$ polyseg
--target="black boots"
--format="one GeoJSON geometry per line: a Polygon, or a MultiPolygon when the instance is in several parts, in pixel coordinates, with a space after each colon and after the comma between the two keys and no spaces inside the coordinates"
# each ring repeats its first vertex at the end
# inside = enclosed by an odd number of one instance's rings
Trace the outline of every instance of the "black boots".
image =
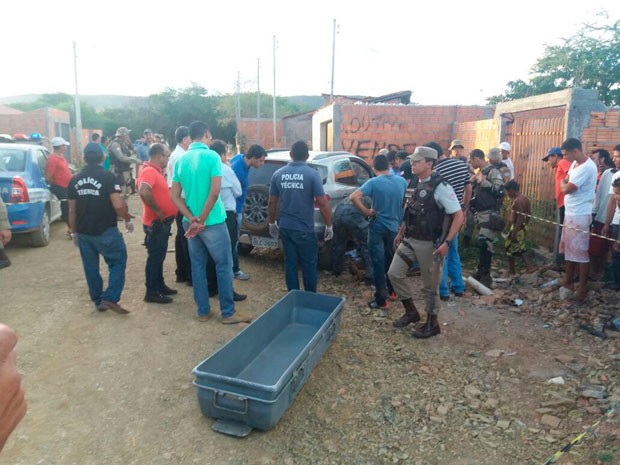
{"type": "Polygon", "coordinates": [[[491,287],[493,281],[490,273],[493,253],[486,249],[484,250],[480,250],[480,256],[478,269],[473,277],[487,287],[491,287]]]}
{"type": "Polygon", "coordinates": [[[420,320],[420,316],[411,298],[402,301],[403,306],[405,309],[405,314],[399,319],[393,322],[393,326],[397,328],[403,328],[407,326],[412,323],[418,322],[420,320]]]}
{"type": "Polygon", "coordinates": [[[419,328],[413,331],[411,334],[412,338],[421,339],[429,338],[436,335],[440,334],[440,327],[438,323],[437,315],[428,315],[425,323],[419,328]]]}
{"type": "Polygon", "coordinates": [[[4,250],[4,248],[0,248],[0,269],[8,267],[11,263],[4,250]]]}

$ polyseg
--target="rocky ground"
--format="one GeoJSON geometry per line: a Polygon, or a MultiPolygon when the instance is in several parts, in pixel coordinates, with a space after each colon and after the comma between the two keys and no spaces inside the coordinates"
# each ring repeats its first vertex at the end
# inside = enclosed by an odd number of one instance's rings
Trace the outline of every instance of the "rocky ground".
{"type": "MultiPolygon", "coordinates": [[[[620,333],[606,329],[606,340],[579,328],[582,323],[598,328],[618,309],[618,294],[592,289],[586,307],[568,307],[555,292],[546,293],[540,286],[556,276],[550,271],[521,275],[513,281],[498,281],[494,296],[480,297],[471,294],[445,302],[440,316],[442,335],[426,341],[413,340],[407,331],[393,329],[391,322],[400,316],[400,304],[392,303],[389,311],[372,311],[365,306],[372,292],[348,272],[336,279],[321,272],[319,292],[347,297],[341,330],[286,414],[271,432],[254,431],[245,439],[230,438],[211,431],[212,420],[201,416],[192,382],[191,369],[242,329],[223,326],[216,321],[197,323],[190,289],[182,285],[173,306],[158,306],[142,302],[144,254],[140,234],[126,235],[130,259],[123,302],[133,312],[126,317],[92,312],[77,253],[63,236],[64,228],[56,223],[51,246],[34,250],[18,239],[7,249],[14,265],[0,272],[0,319],[19,331],[18,359],[29,403],[29,413],[7,444],[0,461],[9,464],[345,464],[539,464],[595,422],[620,398],[619,377],[620,333]]],[[[251,296],[239,307],[258,315],[285,294],[281,257],[276,253],[255,253],[242,259],[242,268],[252,276],[248,282],[236,282],[236,289],[251,296]]],[[[620,463],[620,418],[619,414],[610,418],[555,463],[578,464],[620,463]]],[[[173,276],[173,255],[169,253],[165,274],[173,276]]],[[[411,276],[412,286],[420,290],[420,277],[411,276]]]]}

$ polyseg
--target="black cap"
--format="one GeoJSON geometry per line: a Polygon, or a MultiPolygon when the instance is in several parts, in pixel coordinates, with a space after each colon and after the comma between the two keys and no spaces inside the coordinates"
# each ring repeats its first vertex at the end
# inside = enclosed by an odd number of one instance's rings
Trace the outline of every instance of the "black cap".
{"type": "Polygon", "coordinates": [[[89,153],[93,153],[99,155],[103,155],[103,151],[101,145],[102,144],[91,142],[86,145],[84,149],[84,154],[89,153]]]}

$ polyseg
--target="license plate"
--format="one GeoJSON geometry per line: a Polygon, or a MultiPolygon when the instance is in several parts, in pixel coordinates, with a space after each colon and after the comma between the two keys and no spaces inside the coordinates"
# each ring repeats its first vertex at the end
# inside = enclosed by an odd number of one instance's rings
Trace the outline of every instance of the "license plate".
{"type": "Polygon", "coordinates": [[[251,236],[251,240],[252,246],[258,247],[279,248],[279,243],[278,239],[274,239],[270,237],[251,236]]]}

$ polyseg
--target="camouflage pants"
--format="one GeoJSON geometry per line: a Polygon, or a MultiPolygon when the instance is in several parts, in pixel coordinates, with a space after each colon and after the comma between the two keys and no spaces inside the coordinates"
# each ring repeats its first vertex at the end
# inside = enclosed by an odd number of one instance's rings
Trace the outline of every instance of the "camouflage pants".
{"type": "Polygon", "coordinates": [[[493,243],[498,233],[498,232],[490,229],[489,225],[491,218],[491,210],[485,210],[480,212],[476,212],[475,215],[476,224],[479,226],[478,241],[479,244],[486,242],[486,247],[489,252],[493,253],[493,243]]]}

